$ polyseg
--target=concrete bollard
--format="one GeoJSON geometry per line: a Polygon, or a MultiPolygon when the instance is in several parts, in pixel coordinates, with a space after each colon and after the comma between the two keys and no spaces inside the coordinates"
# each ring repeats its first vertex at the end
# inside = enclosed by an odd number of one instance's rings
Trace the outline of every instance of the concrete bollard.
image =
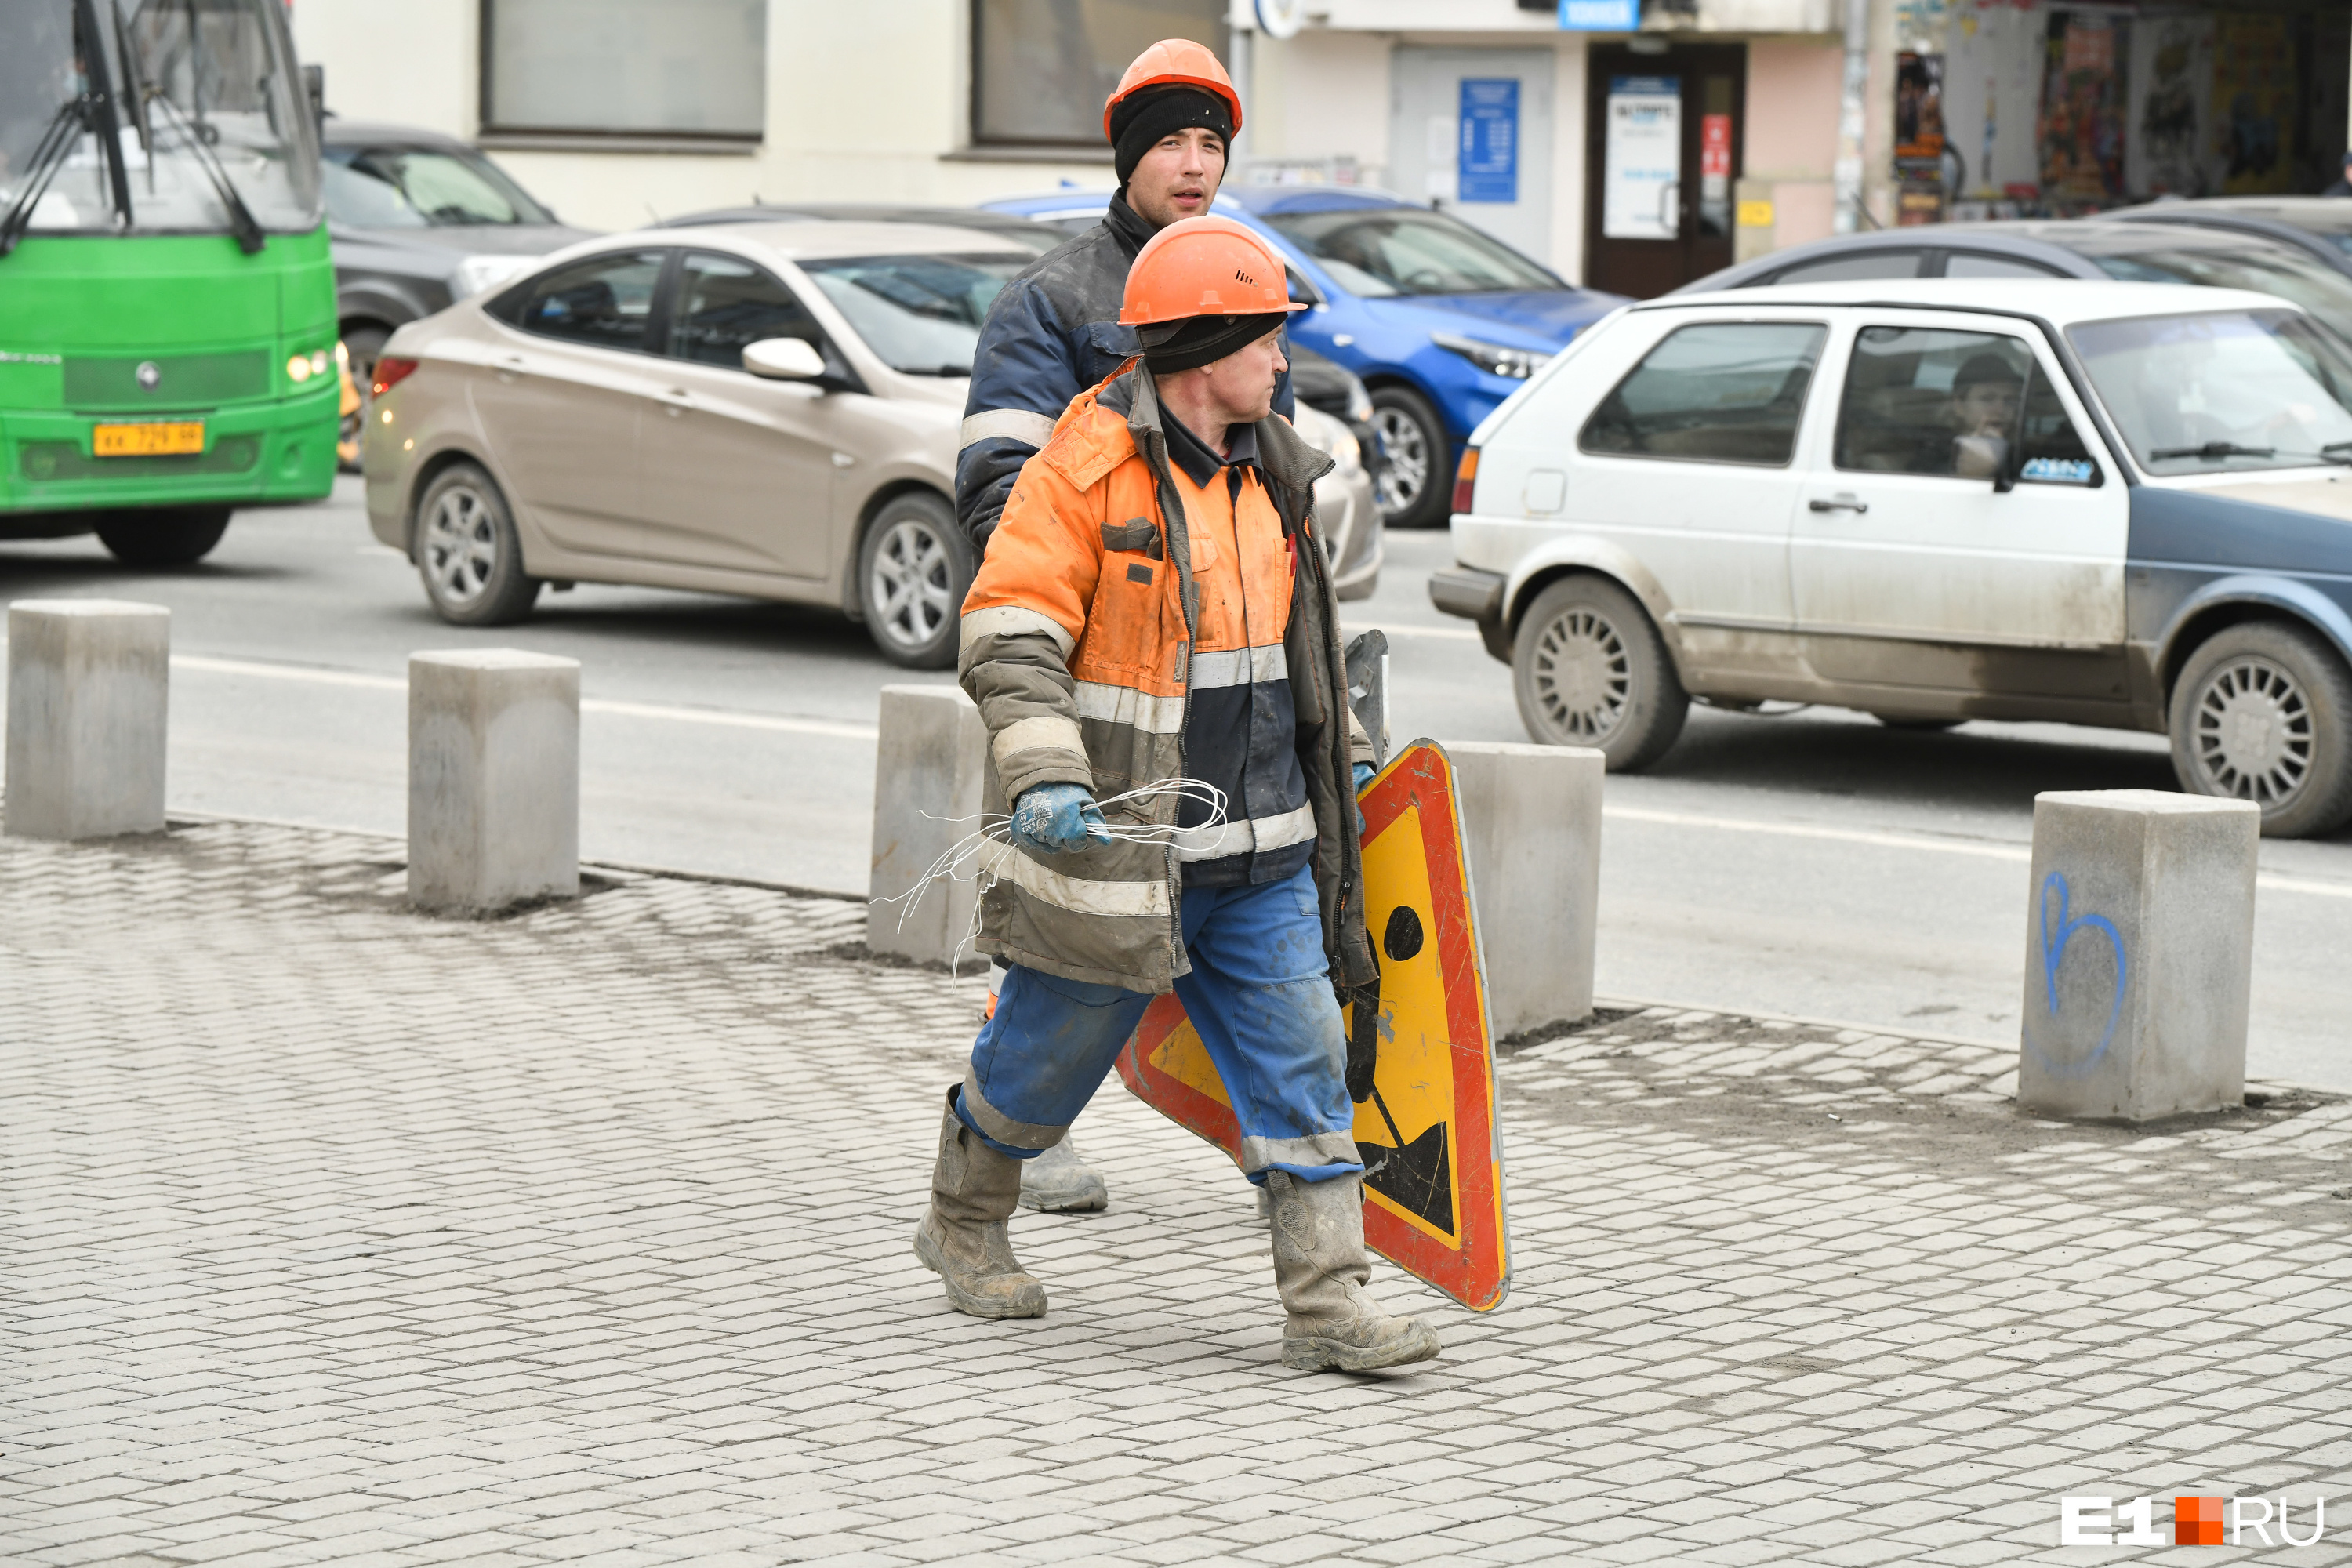
{"type": "Polygon", "coordinates": [[[482,915],[537,899],[575,897],[579,890],[578,844],[580,664],[575,660],[509,648],[413,653],[409,662],[408,894],[418,908],[482,915]]]}
{"type": "Polygon", "coordinates": [[[2025,1110],[2061,1116],[2139,1121],[2239,1105],[2243,1094],[2260,810],[2252,802],[2140,790],[2047,793],[2036,796],[2018,1096],[2025,1110]]]}
{"type": "Polygon", "coordinates": [[[978,816],[988,736],[974,703],[953,686],[901,684],[881,689],[869,896],[898,901],[869,904],[868,950],[929,963],[974,956],[969,943],[975,923],[977,884],[940,879],[930,885],[910,910],[905,897],[942,851],[980,826],[978,816]]]}
{"type": "Polygon", "coordinates": [[[71,840],[163,829],[171,613],[165,607],[131,602],[90,600],[21,600],[10,605],[5,751],[5,833],[15,837],[71,840]]]}
{"type": "Polygon", "coordinates": [[[1468,849],[1477,924],[1485,957],[1490,1023],[1498,1038],[1558,1021],[1582,1019],[1592,1011],[1604,758],[1598,750],[1490,742],[1447,742],[1468,849]]]}

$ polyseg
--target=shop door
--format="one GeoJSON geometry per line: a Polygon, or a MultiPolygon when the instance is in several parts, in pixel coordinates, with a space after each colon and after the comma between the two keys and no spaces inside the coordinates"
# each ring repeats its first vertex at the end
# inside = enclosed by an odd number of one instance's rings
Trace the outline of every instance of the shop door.
{"type": "Polygon", "coordinates": [[[1640,298],[1655,297],[1730,264],[1734,240],[1733,192],[1741,169],[1744,121],[1745,45],[1675,47],[1663,53],[1638,54],[1624,47],[1596,47],[1590,51],[1585,286],[1640,298]]]}
{"type": "Polygon", "coordinates": [[[1398,47],[1393,58],[1390,186],[1409,199],[1421,199],[1473,225],[1531,258],[1550,261],[1552,109],[1555,56],[1549,51],[1398,47]]]}

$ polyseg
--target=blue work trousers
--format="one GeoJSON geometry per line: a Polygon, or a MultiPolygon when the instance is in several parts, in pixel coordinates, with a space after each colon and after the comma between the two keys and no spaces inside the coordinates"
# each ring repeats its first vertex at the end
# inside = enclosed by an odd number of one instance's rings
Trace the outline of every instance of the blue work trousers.
{"type": "MultiPolygon", "coordinates": [[[[1328,978],[1316,888],[1308,868],[1286,879],[1255,886],[1186,888],[1181,898],[1181,928],[1192,969],[1173,987],[1219,1071],[1240,1124],[1243,1170],[1256,1184],[1275,1169],[1311,1182],[1360,1171],[1344,1079],[1345,1049],[1341,1017],[1328,978]]],[[[1015,1157],[1029,1158],[1057,1142],[1109,1071],[1150,1002],[1149,996],[1109,985],[1070,981],[1015,965],[1001,982],[994,1016],[982,1026],[957,1100],[957,1115],[992,1147],[1015,1157]]]]}

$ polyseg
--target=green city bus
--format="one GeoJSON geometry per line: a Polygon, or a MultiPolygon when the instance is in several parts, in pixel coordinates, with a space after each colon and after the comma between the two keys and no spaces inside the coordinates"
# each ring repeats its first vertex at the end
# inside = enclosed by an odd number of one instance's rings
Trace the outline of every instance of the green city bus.
{"type": "Polygon", "coordinates": [[[121,561],[143,567],[195,562],[219,542],[234,508],[317,500],[331,489],[341,389],[332,267],[321,206],[315,84],[299,70],[281,0],[0,0],[0,538],[48,538],[94,532],[121,561]]]}

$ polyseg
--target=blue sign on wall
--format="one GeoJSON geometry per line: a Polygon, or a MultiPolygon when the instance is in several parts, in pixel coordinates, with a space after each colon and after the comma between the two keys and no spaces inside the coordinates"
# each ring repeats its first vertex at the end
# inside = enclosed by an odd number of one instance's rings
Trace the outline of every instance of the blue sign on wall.
{"type": "Polygon", "coordinates": [[[1639,29],[1639,0],[1559,0],[1559,26],[1565,30],[1619,32],[1633,32],[1639,29]]]}
{"type": "Polygon", "coordinates": [[[1517,202],[1519,127],[1519,81],[1515,79],[1463,79],[1460,90],[1460,138],[1456,199],[1463,203],[1512,204],[1517,202]]]}

